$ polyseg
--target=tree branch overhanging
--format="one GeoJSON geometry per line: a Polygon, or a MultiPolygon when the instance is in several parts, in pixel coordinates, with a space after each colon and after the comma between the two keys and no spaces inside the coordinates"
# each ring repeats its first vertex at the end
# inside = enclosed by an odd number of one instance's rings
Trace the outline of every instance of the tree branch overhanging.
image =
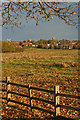
{"type": "Polygon", "coordinates": [[[8,23],[12,25],[21,25],[21,21],[19,21],[24,14],[24,17],[27,19],[24,19],[28,21],[28,18],[33,18],[34,20],[35,18],[37,25],[39,20],[40,21],[42,19],[48,20],[49,21],[55,17],[53,16],[58,16],[60,18],[65,21],[65,23],[69,24],[70,25],[75,25],[77,24],[78,8],[78,4],[76,3],[72,4],[74,3],[69,3],[68,5],[68,3],[52,2],[11,2],[7,3],[4,3],[3,6],[2,14],[3,22],[3,27],[5,24],[9,24],[8,23]],[[14,17],[15,16],[17,17],[14,17]]]}

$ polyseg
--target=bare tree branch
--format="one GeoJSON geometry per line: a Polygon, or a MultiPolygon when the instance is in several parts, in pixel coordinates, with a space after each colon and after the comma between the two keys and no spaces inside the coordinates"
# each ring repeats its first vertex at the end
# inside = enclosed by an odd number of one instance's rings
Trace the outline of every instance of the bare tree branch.
{"type": "Polygon", "coordinates": [[[53,16],[58,16],[60,18],[65,21],[65,23],[69,24],[70,25],[74,25],[78,24],[77,21],[78,17],[80,17],[78,14],[78,3],[72,3],[74,2],[70,3],[64,2],[63,3],[59,2],[4,2],[2,8],[2,14],[3,22],[3,26],[8,24],[9,26],[9,24],[17,26],[22,24],[21,19],[21,17],[22,19],[24,15],[26,22],[28,22],[28,18],[30,18],[35,19],[36,23],[36,25],[38,25],[38,21],[43,20],[47,20],[49,21],[55,17],[53,16]]]}

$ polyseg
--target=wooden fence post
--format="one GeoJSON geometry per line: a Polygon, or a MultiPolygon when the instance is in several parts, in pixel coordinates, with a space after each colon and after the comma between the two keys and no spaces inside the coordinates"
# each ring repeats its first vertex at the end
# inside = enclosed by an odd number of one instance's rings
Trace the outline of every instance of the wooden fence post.
{"type": "Polygon", "coordinates": [[[29,95],[30,101],[31,113],[32,111],[32,101],[31,96],[32,98],[30,86],[29,84],[29,90],[28,88],[29,91],[29,95]]]}
{"type": "Polygon", "coordinates": [[[57,96],[57,93],[59,93],[59,85],[55,85],[54,88],[54,96],[55,108],[55,117],[59,116],[60,114],[60,107],[57,107],[58,104],[59,106],[60,102],[60,96],[57,96]]]}
{"type": "Polygon", "coordinates": [[[9,84],[10,82],[10,77],[6,77],[7,83],[7,105],[8,103],[10,106],[10,102],[9,101],[11,97],[11,93],[8,93],[10,90],[11,92],[11,85],[9,84]]]}

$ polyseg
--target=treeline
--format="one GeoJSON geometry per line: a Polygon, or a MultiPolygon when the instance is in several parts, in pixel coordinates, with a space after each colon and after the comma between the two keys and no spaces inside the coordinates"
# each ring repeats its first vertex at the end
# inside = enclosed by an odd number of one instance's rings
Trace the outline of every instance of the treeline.
{"type": "Polygon", "coordinates": [[[19,42],[13,41],[2,41],[2,51],[0,52],[22,52],[25,50],[23,49],[29,48],[33,48],[31,47],[35,48],[48,49],[80,49],[80,45],[78,40],[68,41],[70,40],[45,40],[41,39],[38,41],[30,40],[21,42],[17,41],[19,42]]]}
{"type": "Polygon", "coordinates": [[[49,40],[45,40],[41,39],[38,41],[31,40],[20,42],[20,46],[27,48],[29,47],[33,47],[47,49],[80,49],[79,41],[77,40],[70,41],[68,40],[63,40],[65,39],[61,40],[55,40],[57,39],[49,40]]]}

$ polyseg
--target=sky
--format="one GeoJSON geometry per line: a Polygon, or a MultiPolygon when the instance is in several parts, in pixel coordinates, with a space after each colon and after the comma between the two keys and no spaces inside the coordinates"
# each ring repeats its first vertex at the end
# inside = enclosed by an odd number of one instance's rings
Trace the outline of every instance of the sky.
{"type": "Polygon", "coordinates": [[[3,26],[2,31],[2,40],[6,40],[5,41],[8,39],[11,39],[11,41],[21,41],[31,39],[37,41],[41,39],[48,40],[50,39],[51,41],[52,37],[55,37],[57,39],[62,40],[63,38],[67,40],[78,40],[78,30],[75,26],[71,26],[66,24],[65,23],[64,21],[56,17],[54,17],[54,19],[50,21],[39,22],[38,26],[36,26],[36,24],[35,20],[30,19],[28,24],[27,22],[25,25],[24,21],[25,23],[25,19],[23,17],[22,20],[23,18],[23,22],[24,24],[22,26],[22,28],[13,27],[15,28],[11,29],[11,27],[8,27],[8,29],[5,29],[3,26]]]}
{"type": "Polygon", "coordinates": [[[32,20],[29,21],[29,23],[27,23],[24,25],[23,25],[21,29],[16,27],[13,28],[13,31],[10,27],[7,29],[6,30],[3,26],[2,31],[2,40],[6,40],[5,41],[8,39],[11,39],[11,41],[21,41],[31,39],[36,41],[42,39],[48,40],[53,38],[51,37],[55,37],[56,39],[60,39],[62,40],[63,38],[69,40],[78,40],[78,29],[74,26],[70,26],[66,24],[65,23],[64,21],[56,18],[54,18],[54,20],[42,22],[41,23],[40,21],[38,26],[36,26],[36,22],[32,20]]]}
{"type": "MultiPolygon", "coordinates": [[[[66,1],[73,2],[79,2],[79,0],[43,0],[42,1],[49,2],[47,1],[54,2],[59,2],[57,1],[62,2],[68,2],[66,1]]],[[[33,2],[31,1],[33,0],[11,0],[12,1],[17,2],[18,1],[23,2],[28,1],[33,2]]],[[[10,1],[10,0],[1,0],[1,2],[6,2],[10,1]]],[[[38,2],[40,1],[42,0],[34,0],[33,1],[38,2]]]]}

